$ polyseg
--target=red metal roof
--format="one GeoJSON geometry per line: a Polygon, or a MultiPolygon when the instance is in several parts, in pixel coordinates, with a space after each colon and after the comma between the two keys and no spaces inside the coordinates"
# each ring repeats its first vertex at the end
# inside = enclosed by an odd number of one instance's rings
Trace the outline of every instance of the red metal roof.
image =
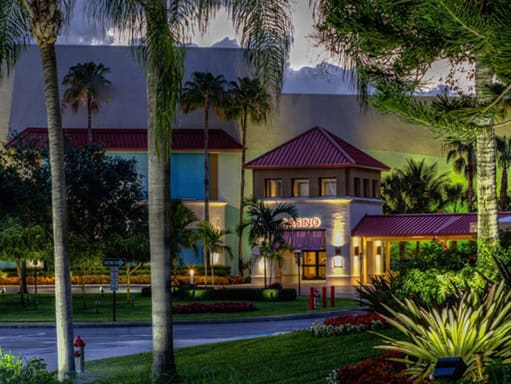
{"type": "MultiPolygon", "coordinates": [[[[105,145],[106,150],[115,151],[147,151],[147,129],[93,129],[93,142],[105,145]]],[[[174,129],[172,147],[173,151],[199,151],[203,150],[203,129],[174,129]]],[[[216,129],[209,129],[209,149],[215,151],[241,151],[242,147],[235,139],[222,130],[216,129]]],[[[47,139],[47,128],[27,128],[6,145],[11,146],[17,142],[34,139],[44,141],[47,139]]],[[[87,129],[77,128],[65,128],[64,133],[67,139],[74,145],[85,145],[87,142],[87,129]]]]}
{"type": "MultiPolygon", "coordinates": [[[[477,213],[466,213],[464,214],[423,214],[365,215],[352,231],[352,236],[371,237],[428,237],[451,236],[474,236],[476,231],[477,219],[477,213]]],[[[499,218],[511,216],[511,212],[500,212],[499,218]]]]}
{"type": "Polygon", "coordinates": [[[293,250],[312,251],[321,250],[325,249],[325,229],[316,230],[284,230],[284,240],[293,250]]]}
{"type": "Polygon", "coordinates": [[[290,140],[257,158],[247,163],[245,167],[251,169],[278,168],[322,168],[345,167],[361,167],[385,170],[390,169],[386,165],[382,163],[328,131],[320,127],[315,127],[290,140]]]}

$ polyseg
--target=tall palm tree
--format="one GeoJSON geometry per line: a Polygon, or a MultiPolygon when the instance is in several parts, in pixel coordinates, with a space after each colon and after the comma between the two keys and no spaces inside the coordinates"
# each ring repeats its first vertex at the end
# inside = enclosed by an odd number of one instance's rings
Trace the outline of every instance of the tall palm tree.
{"type": "Polygon", "coordinates": [[[93,140],[92,131],[92,114],[98,112],[100,100],[99,96],[101,89],[109,87],[111,83],[104,75],[110,72],[110,68],[106,67],[102,64],[97,64],[93,62],[80,63],[69,68],[68,72],[63,79],[62,84],[68,87],[64,93],[63,98],[63,105],[71,105],[72,111],[76,113],[79,109],[80,105],[85,105],[87,109],[87,114],[88,122],[87,126],[88,130],[88,143],[92,144],[93,140]]]}
{"type": "Polygon", "coordinates": [[[179,46],[189,40],[192,25],[191,21],[199,21],[199,30],[204,31],[213,13],[222,3],[226,6],[232,18],[236,31],[241,33],[241,44],[256,72],[262,78],[264,83],[279,93],[289,51],[292,29],[289,0],[208,0],[202,1],[168,0],[88,0],[87,5],[92,20],[104,26],[113,26],[131,35],[133,42],[142,41],[142,58],[145,63],[148,107],[148,126],[149,210],[151,261],[152,268],[153,382],[166,375],[176,375],[172,341],[171,305],[168,276],[170,265],[170,238],[169,223],[170,173],[169,152],[172,124],[174,120],[183,77],[183,51],[179,46]],[[141,33],[145,33],[144,40],[137,39],[141,33]]]}
{"type": "MultiPolygon", "coordinates": [[[[239,229],[243,224],[243,212],[242,203],[245,199],[244,190],[245,192],[245,172],[244,165],[246,161],[246,136],[248,119],[255,123],[260,123],[265,122],[271,108],[271,97],[258,79],[252,79],[246,77],[238,78],[238,82],[230,82],[231,88],[228,92],[227,97],[227,117],[235,119],[239,119],[241,128],[242,146],[241,172],[240,187],[240,200],[239,229]]],[[[238,270],[241,275],[243,272],[243,256],[242,252],[243,246],[243,238],[240,231],[238,243],[238,270]]]]}
{"type": "Polygon", "coordinates": [[[61,381],[75,369],[72,344],[73,338],[70,267],[67,239],[68,223],[64,166],[64,140],[62,127],[55,44],[63,23],[67,21],[74,4],[73,0],[27,0],[23,1],[5,0],[0,2],[0,71],[13,68],[23,43],[33,38],[40,50],[45,92],[45,101],[47,114],[51,177],[52,215],[55,268],[55,297],[58,362],[58,376],[61,381]]]}
{"type": "Polygon", "coordinates": [[[498,162],[502,169],[501,180],[501,184],[499,202],[499,211],[506,211],[507,201],[508,177],[508,170],[511,165],[511,138],[503,137],[496,137],[496,146],[498,153],[498,162]]]}
{"type": "Polygon", "coordinates": [[[467,180],[467,194],[468,212],[473,212],[474,179],[476,171],[476,156],[474,142],[470,141],[467,142],[455,139],[449,139],[444,145],[444,147],[447,151],[447,162],[453,161],[453,167],[456,172],[464,175],[467,180]]]}
{"type": "MultiPolygon", "coordinates": [[[[197,238],[201,241],[204,248],[207,249],[207,254],[211,256],[216,253],[220,251],[226,252],[230,255],[232,255],[231,248],[224,243],[223,239],[225,235],[231,233],[228,231],[216,228],[207,221],[203,221],[197,225],[197,238]]],[[[212,284],[214,287],[214,260],[210,260],[211,270],[212,284]]],[[[208,276],[205,274],[206,281],[208,276]]]]}
{"type": "Polygon", "coordinates": [[[247,212],[249,216],[249,220],[243,224],[242,229],[249,227],[249,239],[251,244],[259,246],[261,250],[261,255],[264,259],[264,286],[267,287],[267,259],[272,257],[276,244],[284,244],[283,237],[283,232],[285,228],[283,219],[289,217],[296,218],[297,212],[296,207],[290,204],[284,203],[279,204],[274,207],[268,206],[262,201],[260,201],[255,197],[244,201],[243,206],[247,208],[247,212]]]}
{"type": "Polygon", "coordinates": [[[181,105],[185,113],[189,113],[198,109],[203,108],[204,112],[204,220],[209,222],[209,202],[210,198],[209,165],[209,113],[211,108],[215,111],[220,112],[224,102],[225,86],[226,81],[222,75],[215,76],[209,72],[194,72],[192,75],[192,81],[186,81],[181,98],[181,105]]]}

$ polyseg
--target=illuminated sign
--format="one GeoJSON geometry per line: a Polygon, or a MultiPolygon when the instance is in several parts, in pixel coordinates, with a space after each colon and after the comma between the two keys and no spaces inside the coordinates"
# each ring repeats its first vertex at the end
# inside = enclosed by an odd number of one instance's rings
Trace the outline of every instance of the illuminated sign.
{"type": "Polygon", "coordinates": [[[305,217],[301,218],[299,217],[295,219],[290,218],[290,219],[285,218],[282,220],[284,225],[295,229],[308,228],[319,228],[321,225],[321,219],[318,217],[305,217]]]}

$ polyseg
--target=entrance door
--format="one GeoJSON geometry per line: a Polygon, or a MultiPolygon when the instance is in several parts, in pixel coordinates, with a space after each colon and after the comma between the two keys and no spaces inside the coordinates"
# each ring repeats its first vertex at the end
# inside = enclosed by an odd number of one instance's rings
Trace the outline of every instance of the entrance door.
{"type": "Polygon", "coordinates": [[[326,251],[305,251],[303,258],[303,263],[302,280],[322,280],[326,279],[326,251]]]}

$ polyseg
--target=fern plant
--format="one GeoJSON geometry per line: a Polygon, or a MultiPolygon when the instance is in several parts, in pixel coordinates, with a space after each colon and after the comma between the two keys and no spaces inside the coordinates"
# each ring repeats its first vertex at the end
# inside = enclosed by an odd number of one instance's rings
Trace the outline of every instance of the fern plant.
{"type": "Polygon", "coordinates": [[[398,310],[385,306],[386,310],[392,315],[385,318],[387,322],[407,336],[406,340],[398,340],[381,334],[387,344],[376,348],[402,353],[406,357],[395,360],[407,364],[407,373],[416,381],[425,380],[433,371],[438,359],[445,357],[461,357],[468,367],[465,375],[481,380],[485,375],[484,369],[495,360],[500,360],[505,364],[511,363],[511,292],[507,291],[504,282],[497,285],[493,285],[489,291],[482,293],[471,291],[462,295],[459,302],[436,309],[429,309],[421,307],[408,298],[403,301],[397,300],[398,310]]]}

